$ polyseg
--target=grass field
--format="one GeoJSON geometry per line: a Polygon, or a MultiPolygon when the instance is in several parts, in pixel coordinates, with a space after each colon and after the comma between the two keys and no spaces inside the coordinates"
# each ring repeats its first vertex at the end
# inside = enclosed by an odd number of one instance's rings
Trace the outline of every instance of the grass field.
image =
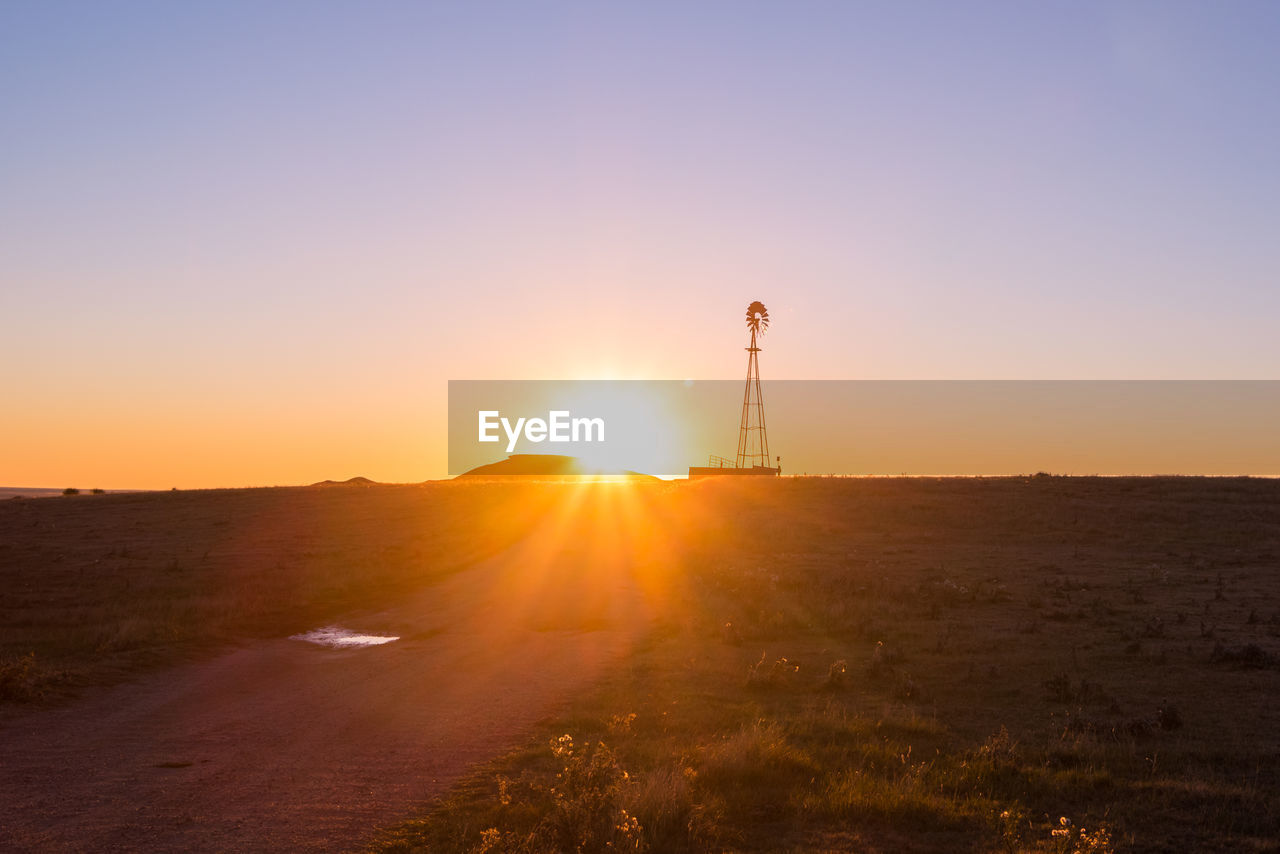
{"type": "Polygon", "coordinates": [[[1238,479],[1086,479],[1038,478],[813,480],[615,485],[436,484],[423,487],[347,487],[60,497],[0,502],[0,698],[27,709],[102,683],[259,637],[279,637],[359,609],[378,608],[558,521],[564,549],[610,548],[635,553],[659,616],[647,639],[586,695],[573,699],[520,749],[485,766],[416,818],[382,832],[382,851],[826,851],[1280,851],[1280,481],[1238,479]]]}
{"type": "Polygon", "coordinates": [[[1035,479],[805,481],[688,484],[665,500],[684,507],[667,533],[682,544],[670,607],[651,640],[590,696],[573,702],[522,749],[479,771],[421,818],[387,832],[379,851],[560,851],[564,850],[741,851],[1255,851],[1280,849],[1280,670],[1280,484],[1268,481],[1181,479],[1035,479]]]}
{"type": "Polygon", "coordinates": [[[521,519],[535,513],[551,497],[493,495],[460,486],[323,487],[88,495],[0,501],[0,703],[62,698],[86,685],[116,682],[144,669],[203,654],[228,644],[300,632],[355,609],[380,607],[509,544],[521,519]]]}

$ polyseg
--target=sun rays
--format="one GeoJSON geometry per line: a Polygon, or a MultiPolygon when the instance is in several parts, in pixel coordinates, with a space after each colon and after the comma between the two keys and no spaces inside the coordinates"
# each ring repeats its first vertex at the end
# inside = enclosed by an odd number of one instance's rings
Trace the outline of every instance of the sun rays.
{"type": "Polygon", "coordinates": [[[494,558],[494,575],[485,594],[484,614],[492,631],[583,631],[614,630],[630,633],[643,630],[659,615],[670,617],[679,600],[687,534],[697,523],[689,501],[670,501],[678,485],[646,482],[586,480],[581,482],[521,484],[508,487],[529,496],[529,511],[516,520],[487,519],[489,530],[513,524],[526,529],[511,548],[494,558]]]}

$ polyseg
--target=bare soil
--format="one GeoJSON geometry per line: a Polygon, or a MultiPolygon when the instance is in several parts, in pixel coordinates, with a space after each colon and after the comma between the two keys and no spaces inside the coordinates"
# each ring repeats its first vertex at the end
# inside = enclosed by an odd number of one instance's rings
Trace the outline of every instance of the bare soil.
{"type": "Polygon", "coordinates": [[[444,790],[472,765],[519,743],[529,727],[591,681],[611,661],[623,655],[647,619],[625,574],[560,553],[550,562],[536,535],[502,554],[428,588],[392,610],[351,613],[338,622],[352,629],[397,634],[400,641],[369,648],[331,649],[285,638],[252,642],[207,661],[156,670],[134,681],[94,690],[61,707],[12,710],[0,724],[0,849],[24,851],[326,851],[358,848],[378,827],[444,790]],[[574,591],[583,571],[611,579],[595,599],[567,595],[531,597],[535,590],[574,591]]]}

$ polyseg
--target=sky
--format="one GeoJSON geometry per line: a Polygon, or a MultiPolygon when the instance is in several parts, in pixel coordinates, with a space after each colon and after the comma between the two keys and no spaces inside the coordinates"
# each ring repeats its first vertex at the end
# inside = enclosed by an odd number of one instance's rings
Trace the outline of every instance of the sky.
{"type": "Polygon", "coordinates": [[[162,488],[283,484],[352,477],[411,482],[445,474],[446,384],[449,379],[735,378],[743,372],[744,305],[762,299],[773,317],[760,362],[765,379],[1275,379],[1280,358],[1280,100],[1280,6],[1270,2],[466,2],[0,2],[0,452],[3,485],[162,488]]]}

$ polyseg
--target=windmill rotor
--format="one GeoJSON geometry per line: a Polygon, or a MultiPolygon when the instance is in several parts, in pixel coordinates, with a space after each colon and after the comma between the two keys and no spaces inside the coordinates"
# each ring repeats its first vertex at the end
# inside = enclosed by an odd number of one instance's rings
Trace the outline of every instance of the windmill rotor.
{"type": "Polygon", "coordinates": [[[746,311],[746,323],[749,329],[754,333],[763,334],[767,329],[769,325],[769,317],[768,312],[763,303],[757,300],[750,303],[746,311]]]}

